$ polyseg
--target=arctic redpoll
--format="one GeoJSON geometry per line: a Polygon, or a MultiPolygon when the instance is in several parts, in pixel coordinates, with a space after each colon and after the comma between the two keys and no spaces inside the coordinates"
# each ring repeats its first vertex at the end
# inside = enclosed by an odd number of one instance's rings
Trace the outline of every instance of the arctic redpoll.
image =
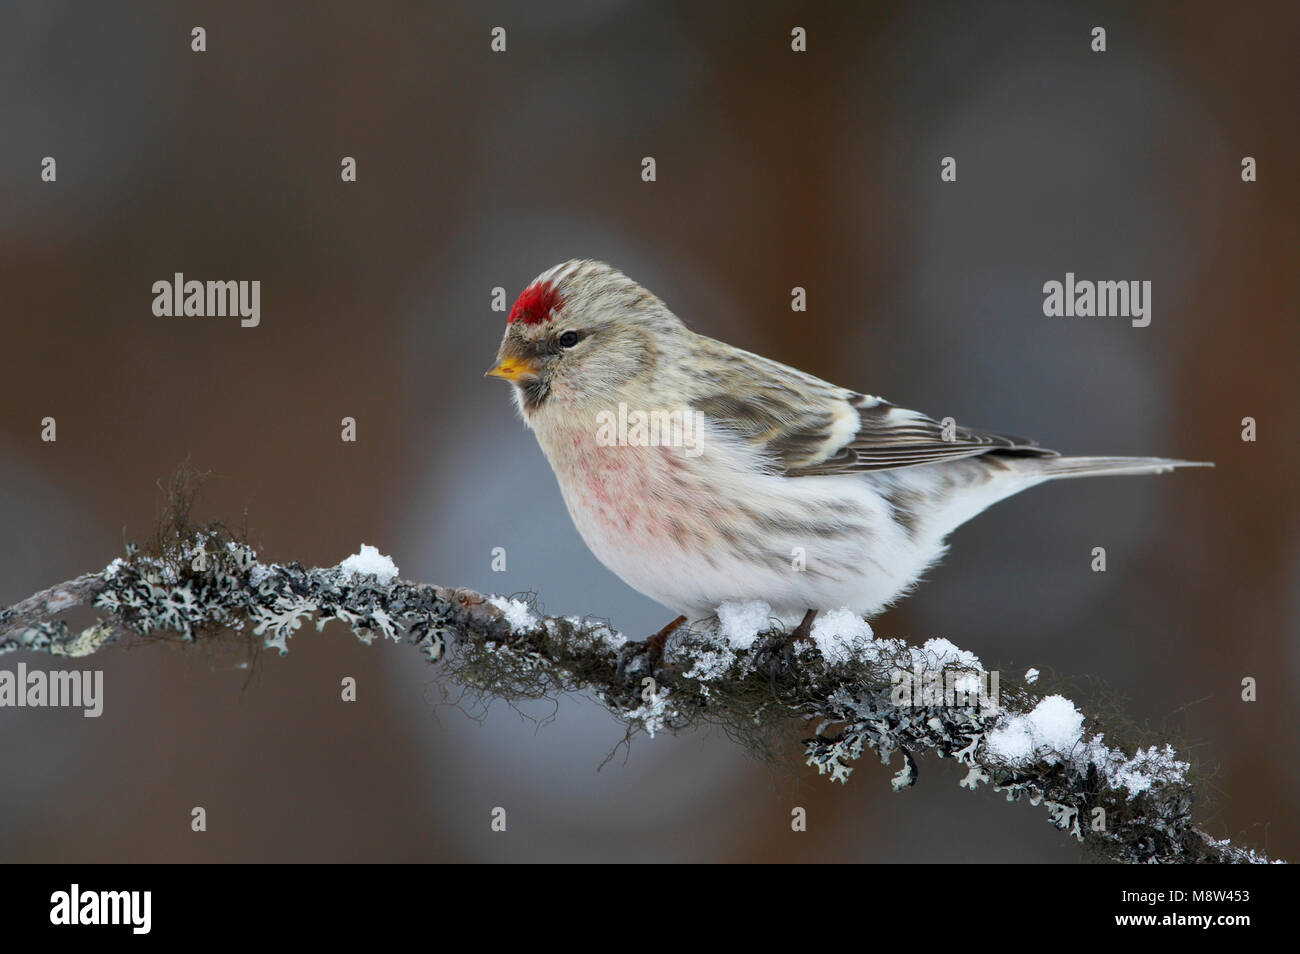
{"type": "Polygon", "coordinates": [[[1063,457],[1028,440],[944,423],[692,332],[653,294],[603,262],[569,261],[539,275],[514,304],[492,375],[512,382],[518,408],[548,457],[577,530],[596,557],[633,588],[694,620],[709,616],[725,601],[762,600],[782,622],[809,624],[816,611],[848,608],[868,618],[905,595],[945,551],[947,534],[997,501],[1050,479],[1108,474],[1155,474],[1194,462],[1147,457],[1063,457]]]}

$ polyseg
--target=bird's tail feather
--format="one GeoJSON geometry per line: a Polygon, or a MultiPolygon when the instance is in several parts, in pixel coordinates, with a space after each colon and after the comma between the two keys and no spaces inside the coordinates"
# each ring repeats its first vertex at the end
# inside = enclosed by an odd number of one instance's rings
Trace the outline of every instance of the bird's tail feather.
{"type": "Polygon", "coordinates": [[[1039,458],[1034,460],[1032,470],[1047,479],[1060,479],[1091,476],[1160,474],[1184,467],[1214,467],[1213,463],[1151,457],[1080,457],[1039,458]]]}
{"type": "MultiPolygon", "coordinates": [[[[927,511],[926,526],[941,538],[997,502],[1037,485],[1057,479],[1094,476],[1162,473],[1183,467],[1214,466],[1209,463],[1150,457],[1006,457],[996,458],[1000,468],[987,469],[986,458],[974,458],[967,466],[980,467],[971,476],[965,491],[957,494],[945,492],[927,511]]],[[[941,466],[954,468],[959,465],[955,463],[941,466]]]]}

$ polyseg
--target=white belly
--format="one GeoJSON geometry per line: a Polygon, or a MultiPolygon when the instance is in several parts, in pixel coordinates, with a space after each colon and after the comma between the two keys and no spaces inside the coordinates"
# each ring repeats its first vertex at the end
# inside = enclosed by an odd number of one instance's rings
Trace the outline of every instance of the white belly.
{"type": "Polygon", "coordinates": [[[942,552],[942,540],[915,540],[892,517],[890,505],[872,490],[870,479],[860,476],[786,478],[765,473],[751,450],[726,434],[705,433],[700,456],[689,456],[681,446],[598,446],[592,427],[549,428],[539,439],[556,473],[565,502],[581,536],[598,559],[633,588],[694,620],[708,616],[725,600],[763,600],[786,625],[797,623],[807,609],[829,610],[844,607],[871,616],[900,596],[942,552]]]}

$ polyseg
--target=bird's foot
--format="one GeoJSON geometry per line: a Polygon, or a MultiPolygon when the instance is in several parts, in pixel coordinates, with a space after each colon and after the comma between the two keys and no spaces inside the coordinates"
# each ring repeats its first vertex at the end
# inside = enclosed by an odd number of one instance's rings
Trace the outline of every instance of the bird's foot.
{"type": "Polygon", "coordinates": [[[789,642],[796,642],[801,641],[812,642],[811,633],[812,624],[818,614],[817,610],[809,609],[805,614],[801,622],[790,635],[789,642]]]}
{"type": "Polygon", "coordinates": [[[812,642],[811,629],[818,612],[809,608],[799,625],[774,647],[769,665],[769,675],[770,689],[774,698],[780,700],[777,688],[777,675],[783,669],[792,671],[794,664],[794,645],[799,642],[812,642]]]}
{"type": "Polygon", "coordinates": [[[662,660],[664,649],[669,636],[688,620],[685,615],[680,615],[662,628],[657,633],[645,640],[627,643],[620,649],[615,678],[617,682],[622,682],[627,664],[644,649],[652,667],[662,660]]]}

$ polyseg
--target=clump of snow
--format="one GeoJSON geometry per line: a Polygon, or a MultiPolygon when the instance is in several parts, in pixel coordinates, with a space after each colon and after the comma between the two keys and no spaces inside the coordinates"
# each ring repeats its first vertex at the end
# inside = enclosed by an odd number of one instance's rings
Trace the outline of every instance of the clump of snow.
{"type": "Polygon", "coordinates": [[[1042,759],[1051,764],[1067,762],[1080,772],[1088,771],[1089,764],[1095,767],[1111,789],[1125,790],[1130,799],[1155,787],[1184,781],[1190,764],[1177,758],[1175,750],[1169,745],[1139,749],[1131,758],[1121,750],[1107,746],[1103,734],[1094,734],[1090,740],[1082,739],[1083,717],[1072,701],[1058,695],[1044,697],[1030,713],[1010,715],[987,733],[986,742],[989,755],[1015,765],[1042,759]]]}
{"type": "Polygon", "coordinates": [[[983,686],[980,676],[973,672],[959,673],[953,677],[953,687],[956,692],[968,695],[977,694],[983,686]]]}
{"type": "Polygon", "coordinates": [[[397,578],[400,572],[391,558],[381,554],[377,548],[363,543],[358,554],[351,555],[339,564],[339,569],[345,574],[357,576],[373,576],[381,583],[387,583],[397,578]]]}
{"type": "Polygon", "coordinates": [[[840,662],[849,659],[852,655],[856,645],[873,638],[873,631],[869,624],[854,612],[846,608],[821,613],[814,621],[811,631],[811,637],[824,657],[830,662],[840,662]]]}
{"type": "Polygon", "coordinates": [[[1177,760],[1171,746],[1165,744],[1161,750],[1152,745],[1145,751],[1139,748],[1134,757],[1113,768],[1110,773],[1110,786],[1115,789],[1126,788],[1131,798],[1148,790],[1156,781],[1167,782],[1182,778],[1189,767],[1188,763],[1177,760]]]}
{"type": "Polygon", "coordinates": [[[693,679],[706,682],[719,678],[727,673],[736,660],[735,653],[728,648],[721,648],[717,650],[704,650],[697,653],[694,657],[694,662],[692,668],[684,674],[684,678],[693,679]]]}
{"type": "Polygon", "coordinates": [[[105,578],[113,578],[122,567],[126,565],[126,561],[121,558],[116,558],[109,564],[105,568],[103,572],[105,578]]]}
{"type": "Polygon", "coordinates": [[[722,604],[717,611],[721,634],[733,649],[744,650],[751,648],[758,634],[768,629],[770,616],[770,605],[761,601],[729,601],[722,604]]]}
{"type": "Polygon", "coordinates": [[[662,731],[666,724],[669,713],[668,706],[668,691],[662,691],[651,695],[638,709],[628,713],[627,718],[631,721],[640,724],[650,738],[654,738],[657,732],[662,731]]]}
{"type": "MultiPolygon", "coordinates": [[[[600,646],[617,650],[627,644],[628,640],[622,633],[613,629],[605,620],[595,620],[574,615],[563,617],[563,621],[576,630],[585,630],[584,636],[594,646],[600,646]]],[[[557,624],[558,620],[552,616],[537,621],[544,623],[548,631],[554,635],[559,635],[561,631],[557,624]]],[[[505,609],[502,604],[494,604],[501,608],[505,609]]]]}
{"type": "Polygon", "coordinates": [[[947,639],[940,637],[936,637],[928,640],[923,644],[922,651],[933,656],[933,660],[937,668],[942,668],[950,664],[968,668],[982,670],[982,665],[980,660],[974,653],[960,648],[947,639]]]}
{"type": "Polygon", "coordinates": [[[987,734],[987,744],[990,755],[1015,764],[1042,758],[1052,764],[1066,758],[1082,736],[1083,716],[1071,701],[1058,694],[1044,697],[1030,713],[1011,715],[987,734]]]}
{"type": "Polygon", "coordinates": [[[491,596],[488,601],[494,606],[501,610],[510,626],[514,630],[524,630],[533,628],[539,622],[525,601],[497,596],[491,596]]]}
{"type": "Polygon", "coordinates": [[[620,649],[629,642],[628,638],[621,632],[613,629],[607,625],[593,632],[592,636],[609,647],[615,650],[620,649]]]}
{"type": "Polygon", "coordinates": [[[1036,683],[1040,675],[1039,669],[1034,668],[1030,668],[1026,672],[1024,677],[1027,683],[1032,684],[1036,683]]]}

